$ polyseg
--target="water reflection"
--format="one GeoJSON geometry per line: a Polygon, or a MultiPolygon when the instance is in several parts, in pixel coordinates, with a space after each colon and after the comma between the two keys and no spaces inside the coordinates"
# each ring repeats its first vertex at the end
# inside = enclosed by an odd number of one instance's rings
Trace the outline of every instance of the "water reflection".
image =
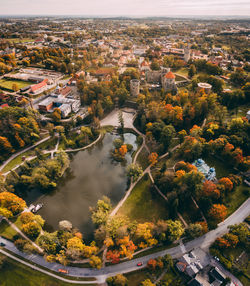
{"type": "MultiPolygon", "coordinates": [[[[90,239],[94,229],[90,217],[89,207],[95,205],[98,199],[105,195],[109,197],[114,205],[124,196],[127,187],[126,166],[132,161],[130,153],[126,155],[127,164],[123,164],[113,161],[110,156],[110,150],[113,148],[112,143],[114,139],[119,137],[116,135],[106,134],[103,140],[91,148],[73,155],[70,167],[58,183],[58,187],[52,192],[44,194],[37,190],[30,191],[23,194],[23,198],[27,201],[27,204],[44,202],[44,207],[38,212],[46,221],[45,227],[50,231],[58,228],[59,221],[66,219],[68,220],[83,233],[85,239],[90,239]]],[[[133,144],[133,150],[136,150],[136,135],[127,132],[124,136],[125,143],[133,144]]]]}

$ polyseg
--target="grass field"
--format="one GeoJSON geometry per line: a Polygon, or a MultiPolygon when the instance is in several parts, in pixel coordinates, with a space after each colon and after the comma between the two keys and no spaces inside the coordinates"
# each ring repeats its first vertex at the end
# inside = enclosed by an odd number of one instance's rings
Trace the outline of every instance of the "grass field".
{"type": "Polygon", "coordinates": [[[34,40],[30,38],[8,38],[3,40],[9,41],[15,43],[22,43],[29,42],[33,42],[34,40]]]}
{"type": "Polygon", "coordinates": [[[6,221],[2,221],[0,224],[0,235],[7,239],[12,240],[14,236],[18,234],[14,229],[10,227],[8,223],[6,221]]]}
{"type": "MultiPolygon", "coordinates": [[[[36,285],[43,286],[60,286],[79,285],[81,284],[78,284],[66,283],[53,278],[34,270],[19,263],[11,259],[5,257],[3,266],[2,267],[0,271],[0,285],[3,286],[38,286],[36,285]]],[[[0,255],[0,258],[3,258],[5,256],[0,255]]],[[[86,285],[88,284],[83,284],[86,285]]]]}
{"type": "Polygon", "coordinates": [[[182,68],[174,72],[177,74],[185,76],[188,76],[188,69],[186,68],[182,68]]]}
{"type": "Polygon", "coordinates": [[[248,189],[250,188],[245,185],[243,184],[239,186],[235,189],[235,190],[228,194],[225,199],[225,204],[228,209],[228,216],[238,209],[240,205],[243,204],[244,201],[248,199],[249,195],[248,196],[249,192],[248,189]]]}
{"type": "Polygon", "coordinates": [[[157,221],[159,219],[168,219],[168,211],[164,201],[161,198],[156,191],[151,192],[150,187],[151,183],[149,178],[145,175],[138,183],[132,191],[130,195],[127,199],[124,204],[121,208],[118,213],[126,216],[130,218],[130,220],[135,220],[139,222],[153,221],[157,221]]]}
{"type": "Polygon", "coordinates": [[[148,272],[148,270],[144,269],[142,270],[141,270],[133,272],[126,274],[125,275],[128,280],[128,281],[127,285],[132,286],[136,286],[140,285],[141,282],[145,280],[150,278],[150,276],[148,272]]]}
{"type": "Polygon", "coordinates": [[[0,82],[0,87],[4,89],[8,89],[9,90],[14,91],[13,89],[13,85],[15,84],[17,85],[17,89],[20,90],[20,89],[33,84],[32,82],[27,81],[15,80],[11,80],[1,79],[0,82]]]}
{"type": "Polygon", "coordinates": [[[23,153],[19,155],[8,163],[4,168],[3,167],[2,173],[8,172],[9,171],[19,164],[21,164],[23,162],[22,159],[23,156],[27,157],[32,156],[34,155],[34,151],[33,150],[29,150],[29,151],[23,153]]]}

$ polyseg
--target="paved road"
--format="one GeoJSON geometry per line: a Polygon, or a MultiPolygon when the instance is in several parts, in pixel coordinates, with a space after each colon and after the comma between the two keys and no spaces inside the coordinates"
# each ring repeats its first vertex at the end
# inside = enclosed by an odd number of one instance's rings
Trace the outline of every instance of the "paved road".
{"type": "MultiPolygon", "coordinates": [[[[147,261],[152,258],[163,256],[168,253],[174,258],[177,258],[183,255],[183,246],[177,246],[172,248],[161,251],[139,258],[129,261],[125,262],[115,265],[108,266],[99,270],[97,269],[85,268],[81,268],[68,266],[64,267],[69,271],[68,276],[77,277],[95,277],[99,283],[103,283],[107,277],[113,276],[119,273],[125,273],[130,272],[136,270],[140,268],[146,267],[147,261]],[[137,262],[141,262],[144,264],[140,267],[137,267],[137,262]]],[[[209,246],[213,243],[216,238],[221,236],[228,231],[228,226],[234,224],[242,222],[250,213],[250,198],[244,202],[238,210],[237,210],[229,217],[223,222],[219,224],[217,228],[198,238],[186,243],[184,246],[187,252],[199,247],[203,249],[207,250],[209,246]]],[[[24,253],[20,251],[15,247],[13,243],[1,238],[0,241],[6,244],[5,248],[10,251],[35,263],[53,271],[57,272],[59,268],[62,268],[62,265],[55,263],[50,263],[46,262],[42,256],[31,254],[24,253]]]]}

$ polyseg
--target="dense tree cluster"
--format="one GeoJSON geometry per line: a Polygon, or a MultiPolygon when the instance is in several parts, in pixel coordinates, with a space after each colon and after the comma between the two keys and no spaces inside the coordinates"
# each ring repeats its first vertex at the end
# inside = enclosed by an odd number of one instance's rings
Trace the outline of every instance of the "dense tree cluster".
{"type": "Polygon", "coordinates": [[[8,108],[0,109],[0,162],[7,156],[20,148],[25,147],[23,146],[29,145],[37,141],[40,137],[39,133],[40,133],[39,125],[37,120],[38,116],[35,111],[29,109],[25,109],[17,107],[10,107],[8,108]]]}

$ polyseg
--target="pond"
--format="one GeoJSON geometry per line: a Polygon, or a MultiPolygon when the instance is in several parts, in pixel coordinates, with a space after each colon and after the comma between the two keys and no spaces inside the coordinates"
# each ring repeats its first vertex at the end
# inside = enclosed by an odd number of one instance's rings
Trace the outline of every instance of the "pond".
{"type": "MultiPolygon", "coordinates": [[[[68,220],[72,222],[73,226],[78,228],[82,232],[85,239],[91,239],[93,234],[94,227],[91,221],[91,215],[89,209],[90,206],[95,206],[98,199],[101,199],[104,195],[110,197],[113,207],[124,196],[127,186],[126,166],[131,163],[132,159],[131,154],[126,154],[126,163],[119,163],[112,160],[110,151],[113,147],[112,141],[120,136],[107,133],[104,139],[91,148],[73,155],[72,156],[70,167],[65,173],[58,184],[57,188],[53,191],[45,194],[40,191],[36,190],[29,191],[22,195],[28,204],[44,203],[42,209],[38,212],[46,221],[45,229],[52,231],[58,228],[59,221],[64,220],[68,220]]],[[[133,133],[124,133],[124,139],[125,143],[132,144],[134,152],[137,148],[136,137],[133,133]]]]}

